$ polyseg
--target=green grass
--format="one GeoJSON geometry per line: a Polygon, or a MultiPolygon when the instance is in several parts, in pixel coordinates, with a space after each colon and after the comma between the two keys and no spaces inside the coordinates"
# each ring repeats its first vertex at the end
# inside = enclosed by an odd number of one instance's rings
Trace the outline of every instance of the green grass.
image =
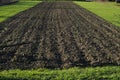
{"type": "Polygon", "coordinates": [[[23,0],[19,2],[14,4],[8,5],[0,6],[0,22],[4,21],[10,17],[13,16],[18,13],[32,7],[39,3],[39,1],[30,1],[26,0],[28,1],[23,0]]]}
{"type": "Polygon", "coordinates": [[[34,70],[10,70],[6,71],[8,70],[2,71],[0,73],[0,80],[120,80],[120,67],[116,66],[107,66],[105,67],[99,67],[91,68],[93,67],[81,68],[76,68],[78,67],[68,69],[58,70],[40,69],[34,70]]]}
{"type": "Polygon", "coordinates": [[[118,3],[112,2],[82,2],[76,1],[75,3],[87,9],[101,17],[108,21],[117,26],[120,26],[120,5],[116,4],[118,3]]]}

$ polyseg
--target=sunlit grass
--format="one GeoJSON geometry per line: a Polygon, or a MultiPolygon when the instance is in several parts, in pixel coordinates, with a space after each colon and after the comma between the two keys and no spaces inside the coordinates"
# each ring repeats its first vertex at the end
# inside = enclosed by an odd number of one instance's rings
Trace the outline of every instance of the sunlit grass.
{"type": "Polygon", "coordinates": [[[101,17],[110,22],[114,24],[115,25],[120,26],[120,8],[119,4],[118,4],[114,2],[82,2],[76,1],[75,3],[87,9],[101,17]]]}
{"type": "Polygon", "coordinates": [[[39,3],[39,1],[21,1],[19,2],[14,4],[8,5],[0,6],[0,22],[1,22],[7,19],[12,16],[13,16],[18,13],[32,7],[39,3]]]}

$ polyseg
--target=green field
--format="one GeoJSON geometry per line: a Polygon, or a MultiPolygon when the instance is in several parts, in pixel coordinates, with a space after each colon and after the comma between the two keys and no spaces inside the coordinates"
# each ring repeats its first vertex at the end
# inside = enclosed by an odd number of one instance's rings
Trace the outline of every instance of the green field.
{"type": "Polygon", "coordinates": [[[39,1],[23,1],[23,0],[19,2],[14,4],[8,5],[0,6],[0,22],[1,22],[16,14],[27,9],[32,7],[39,3],[39,1]]]}
{"type": "Polygon", "coordinates": [[[100,67],[90,68],[92,67],[86,68],[76,68],[76,67],[68,69],[58,70],[43,69],[31,70],[8,70],[7,72],[7,70],[0,72],[0,80],[120,80],[120,67],[114,66],[107,66],[105,67],[100,67]]]}
{"type": "Polygon", "coordinates": [[[101,17],[110,22],[114,24],[115,25],[120,26],[120,4],[118,4],[114,2],[82,2],[76,1],[75,3],[87,9],[101,17]]]}

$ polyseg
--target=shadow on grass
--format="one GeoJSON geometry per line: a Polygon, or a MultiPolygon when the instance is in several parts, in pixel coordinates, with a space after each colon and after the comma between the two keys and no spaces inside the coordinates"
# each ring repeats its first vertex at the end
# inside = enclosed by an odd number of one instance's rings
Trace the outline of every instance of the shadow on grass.
{"type": "Polygon", "coordinates": [[[21,1],[13,3],[12,3],[1,5],[0,6],[34,6],[32,5],[39,2],[40,1],[34,2],[36,1],[21,1]]]}

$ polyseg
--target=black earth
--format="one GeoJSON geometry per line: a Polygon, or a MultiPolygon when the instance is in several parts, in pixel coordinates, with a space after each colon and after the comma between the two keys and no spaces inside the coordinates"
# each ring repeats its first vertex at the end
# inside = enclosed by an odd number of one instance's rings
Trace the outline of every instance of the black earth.
{"type": "Polygon", "coordinates": [[[78,6],[75,4],[71,2],[42,2],[34,7],[20,13],[12,17],[6,21],[1,23],[0,24],[0,68],[1,70],[6,69],[24,69],[45,68],[52,68],[50,69],[59,68],[67,68],[77,66],[77,67],[82,66],[93,66],[114,65],[120,65],[120,28],[115,26],[101,18],[83,8],[78,6]]]}

